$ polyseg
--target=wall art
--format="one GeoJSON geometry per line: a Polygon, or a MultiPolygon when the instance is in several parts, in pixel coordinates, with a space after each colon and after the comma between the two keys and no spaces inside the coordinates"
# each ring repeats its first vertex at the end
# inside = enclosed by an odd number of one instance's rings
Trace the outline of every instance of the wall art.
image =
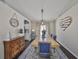
{"type": "Polygon", "coordinates": [[[60,26],[63,30],[64,31],[71,25],[72,21],[72,17],[70,16],[68,16],[63,19],[61,19],[60,24],[60,26]]]}

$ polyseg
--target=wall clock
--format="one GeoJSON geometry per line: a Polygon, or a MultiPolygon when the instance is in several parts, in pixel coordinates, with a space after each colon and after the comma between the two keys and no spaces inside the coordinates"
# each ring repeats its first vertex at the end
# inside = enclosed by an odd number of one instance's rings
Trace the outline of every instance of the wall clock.
{"type": "Polygon", "coordinates": [[[11,18],[10,21],[9,21],[11,26],[14,27],[18,27],[19,23],[19,21],[15,18],[11,18]]]}

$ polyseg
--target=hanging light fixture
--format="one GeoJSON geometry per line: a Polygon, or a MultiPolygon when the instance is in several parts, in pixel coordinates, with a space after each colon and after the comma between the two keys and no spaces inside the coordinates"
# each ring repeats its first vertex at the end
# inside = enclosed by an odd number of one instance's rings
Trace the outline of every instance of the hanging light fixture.
{"type": "Polygon", "coordinates": [[[41,18],[42,16],[41,24],[43,25],[44,24],[43,15],[44,10],[42,8],[41,10],[42,15],[41,18]]]}

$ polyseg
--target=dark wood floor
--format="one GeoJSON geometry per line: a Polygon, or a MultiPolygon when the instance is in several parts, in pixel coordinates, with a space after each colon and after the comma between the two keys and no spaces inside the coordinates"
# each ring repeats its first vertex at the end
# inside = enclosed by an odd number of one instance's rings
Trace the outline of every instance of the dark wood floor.
{"type": "MultiPolygon", "coordinates": [[[[58,42],[60,44],[60,48],[68,58],[69,59],[78,59],[74,56],[66,49],[58,42]]],[[[30,41],[26,41],[26,46],[25,50],[27,48],[32,41],[28,42],[30,41]]],[[[24,50],[20,53],[14,58],[12,59],[17,59],[18,57],[24,50]]]]}
{"type": "Polygon", "coordinates": [[[60,44],[60,48],[68,58],[69,59],[78,59],[73,55],[66,49],[58,42],[60,44]]]}

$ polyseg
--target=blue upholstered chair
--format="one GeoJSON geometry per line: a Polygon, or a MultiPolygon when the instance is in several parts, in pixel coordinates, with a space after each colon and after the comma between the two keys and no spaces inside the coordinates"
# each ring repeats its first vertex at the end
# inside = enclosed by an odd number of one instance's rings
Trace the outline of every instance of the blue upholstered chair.
{"type": "Polygon", "coordinates": [[[39,45],[39,56],[44,57],[50,57],[50,43],[42,42],[40,42],[39,45]]]}
{"type": "Polygon", "coordinates": [[[51,33],[51,36],[55,41],[57,36],[55,34],[51,33]]]}

